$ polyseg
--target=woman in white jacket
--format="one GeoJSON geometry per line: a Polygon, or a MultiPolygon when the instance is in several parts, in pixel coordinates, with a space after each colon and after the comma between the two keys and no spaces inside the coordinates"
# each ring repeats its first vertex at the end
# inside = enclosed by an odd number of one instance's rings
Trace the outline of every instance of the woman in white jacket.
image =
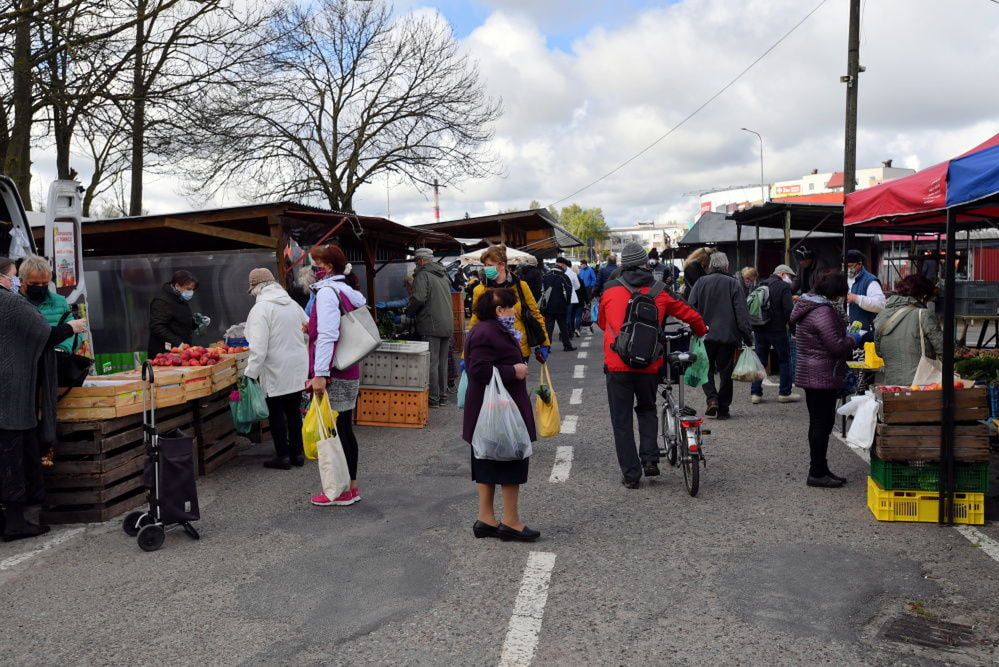
{"type": "Polygon", "coordinates": [[[302,393],[308,380],[309,358],[303,327],[309,323],[304,311],[275,280],[273,275],[267,268],[256,268],[249,273],[249,292],[257,299],[247,318],[245,333],[250,349],[248,364],[244,373],[247,378],[258,380],[265,394],[270,416],[269,420],[276,456],[263,464],[266,468],[289,470],[291,465],[304,466],[301,405],[302,393]]]}

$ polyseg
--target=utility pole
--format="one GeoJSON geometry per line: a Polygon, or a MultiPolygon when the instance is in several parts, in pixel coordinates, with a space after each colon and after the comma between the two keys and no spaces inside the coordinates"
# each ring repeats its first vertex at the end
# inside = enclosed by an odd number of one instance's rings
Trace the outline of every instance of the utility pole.
{"type": "Polygon", "coordinates": [[[437,179],[435,178],[433,183],[434,199],[434,216],[435,222],[440,222],[439,192],[439,184],[437,179]]]}
{"type": "MultiPolygon", "coordinates": [[[[860,65],[859,53],[860,45],[860,12],[861,0],[850,0],[849,15],[848,50],[847,74],[840,81],[847,84],[846,97],[844,168],[844,197],[855,191],[856,177],[857,136],[859,81],[859,74],[865,70],[860,65]]],[[[846,250],[853,235],[844,228],[843,239],[844,263],[846,250]]]]}

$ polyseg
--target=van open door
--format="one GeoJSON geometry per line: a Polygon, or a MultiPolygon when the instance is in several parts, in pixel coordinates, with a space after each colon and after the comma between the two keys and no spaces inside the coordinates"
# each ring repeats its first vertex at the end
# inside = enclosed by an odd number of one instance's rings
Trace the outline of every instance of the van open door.
{"type": "Polygon", "coordinates": [[[23,204],[16,187],[9,177],[0,175],[0,255],[16,261],[20,260],[29,255],[36,254],[36,250],[29,223],[23,204]]]}
{"type": "MultiPolygon", "coordinates": [[[[57,180],[52,183],[49,190],[45,230],[44,253],[53,268],[53,285],[56,292],[66,298],[76,318],[88,318],[86,285],[84,280],[81,189],[78,183],[68,180],[57,180]]],[[[93,358],[94,354],[92,336],[89,329],[77,353],[93,358]]]]}

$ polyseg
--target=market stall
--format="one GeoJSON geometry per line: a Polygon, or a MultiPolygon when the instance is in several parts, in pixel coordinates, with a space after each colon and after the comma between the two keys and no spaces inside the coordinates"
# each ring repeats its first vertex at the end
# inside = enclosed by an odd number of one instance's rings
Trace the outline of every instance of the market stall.
{"type": "MultiPolygon", "coordinates": [[[[955,370],[956,266],[958,231],[996,226],[999,221],[999,138],[999,134],[960,156],[906,177],[847,195],[843,221],[848,230],[889,230],[893,233],[945,233],[945,242],[942,378],[951,378],[955,370]]],[[[910,406],[897,412],[908,419],[917,413],[923,414],[922,421],[902,421],[896,414],[895,425],[931,424],[919,434],[925,446],[928,437],[938,463],[937,488],[932,498],[940,524],[969,523],[969,512],[978,498],[970,499],[959,488],[960,464],[975,462],[966,451],[969,436],[976,443],[974,453],[981,449],[982,420],[988,415],[985,389],[958,389],[952,381],[943,381],[940,388],[926,392],[882,392],[880,397],[882,417],[896,410],[888,405],[910,406]],[[926,421],[931,413],[934,421],[926,421]]],[[[869,488],[869,499],[891,490],[879,488],[875,480],[873,489],[869,488]]],[[[981,500],[984,504],[984,493],[975,493],[981,500]]],[[[985,519],[974,516],[976,524],[985,519]]]]}

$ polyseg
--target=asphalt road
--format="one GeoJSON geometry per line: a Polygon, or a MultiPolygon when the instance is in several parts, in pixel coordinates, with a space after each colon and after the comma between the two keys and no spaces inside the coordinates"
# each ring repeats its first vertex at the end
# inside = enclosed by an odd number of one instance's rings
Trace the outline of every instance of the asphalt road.
{"type": "MultiPolygon", "coordinates": [[[[805,487],[807,415],[803,404],[749,404],[747,385],[738,385],[732,421],[712,423],[700,496],[689,498],[675,469],[634,491],[622,488],[610,435],[598,332],[580,355],[554,351],[551,366],[563,416],[577,416],[576,432],[537,443],[522,501],[522,517],[544,534],[536,545],[508,544],[471,537],[477,499],[468,472],[468,447],[460,439],[461,413],[453,406],[433,411],[427,430],[360,428],[362,502],[349,508],[315,508],[307,500],[319,488],[315,464],[287,472],[262,469],[268,445],[247,446],[233,464],[199,485],[202,501],[201,542],[171,532],[161,552],[143,553],[116,523],[59,528],[40,543],[0,544],[0,664],[311,665],[352,664],[497,665],[504,655],[510,664],[564,665],[707,664],[995,664],[999,656],[999,551],[977,546],[955,528],[875,522],[865,504],[867,464],[835,439],[830,450],[831,467],[851,482],[839,491],[805,487]],[[946,622],[969,626],[955,648],[930,648],[889,638],[897,621],[946,622]],[[550,482],[557,446],[572,447],[572,463],[563,482],[550,482]],[[581,404],[570,405],[572,389],[581,389],[581,404]],[[542,569],[525,569],[533,552],[542,569]]],[[[976,533],[999,543],[999,527],[988,525],[976,533]]],[[[908,633],[925,640],[932,630],[918,627],[908,633]]],[[[703,409],[703,395],[694,392],[693,406],[703,409]]]]}

